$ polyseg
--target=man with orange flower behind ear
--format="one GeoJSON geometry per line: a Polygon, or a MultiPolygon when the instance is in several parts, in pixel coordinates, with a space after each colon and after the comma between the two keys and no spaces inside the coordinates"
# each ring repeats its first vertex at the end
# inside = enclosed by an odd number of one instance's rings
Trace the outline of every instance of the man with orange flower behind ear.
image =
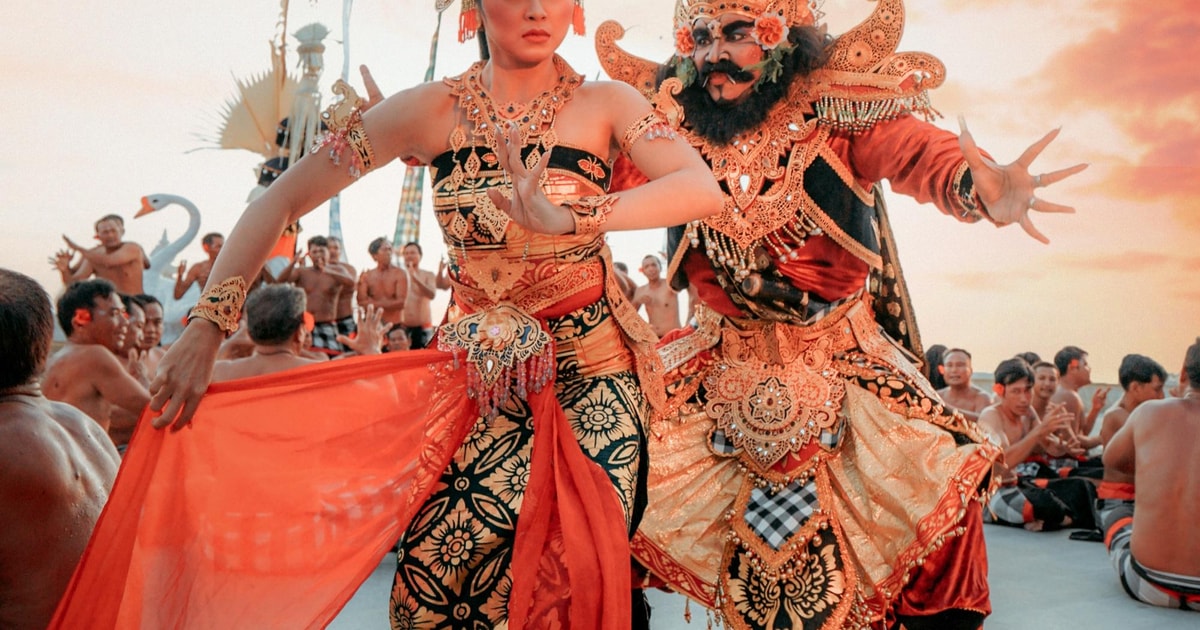
{"type": "Polygon", "coordinates": [[[1070,426],[1072,415],[1060,405],[1050,404],[1045,418],[1039,419],[1031,406],[1034,377],[1032,369],[1019,357],[1000,362],[994,373],[994,389],[998,402],[984,410],[979,416],[979,425],[1003,451],[1003,459],[995,464],[1002,485],[989,502],[984,518],[988,522],[1024,527],[1031,531],[1051,530],[1066,527],[1092,528],[1095,524],[1090,504],[1095,495],[1094,486],[1090,481],[1079,477],[1059,478],[1054,474],[1037,475],[1034,471],[1050,471],[1037,461],[1046,457],[1061,457],[1070,453],[1073,446],[1065,443],[1055,434],[1070,426]]]}
{"type": "Polygon", "coordinates": [[[57,317],[68,342],[50,358],[42,383],[46,398],[74,405],[109,431],[114,408],[126,410],[135,422],[150,400],[149,391],[130,374],[140,372],[137,352],[131,353],[127,364],[123,366],[118,353],[128,332],[127,315],[119,295],[110,281],[98,279],[72,283],[57,302],[57,317]]]}

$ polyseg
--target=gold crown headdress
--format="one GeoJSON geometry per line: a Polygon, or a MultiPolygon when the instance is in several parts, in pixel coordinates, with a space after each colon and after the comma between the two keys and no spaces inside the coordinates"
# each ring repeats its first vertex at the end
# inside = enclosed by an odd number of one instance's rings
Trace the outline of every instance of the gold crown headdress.
{"type": "MultiPolygon", "coordinates": [[[[478,5],[481,0],[461,0],[461,5],[458,36],[459,42],[463,42],[474,37],[480,26],[478,5]]],[[[585,35],[583,0],[574,0],[573,30],[576,35],[585,35]]],[[[445,10],[455,0],[435,0],[435,8],[439,13],[445,10]]]]}
{"type": "Polygon", "coordinates": [[[703,17],[712,17],[726,13],[737,13],[753,19],[769,13],[780,15],[788,27],[794,26],[813,25],[819,22],[824,15],[820,10],[821,0],[676,0],[675,20],[676,26],[693,24],[696,19],[703,17]]]}

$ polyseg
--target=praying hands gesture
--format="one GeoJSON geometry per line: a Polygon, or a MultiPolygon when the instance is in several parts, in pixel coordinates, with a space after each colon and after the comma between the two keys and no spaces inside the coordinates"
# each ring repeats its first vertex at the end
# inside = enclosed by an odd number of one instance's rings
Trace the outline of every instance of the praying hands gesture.
{"type": "Polygon", "coordinates": [[[1002,166],[983,156],[967,128],[965,119],[960,117],[960,146],[970,169],[975,188],[989,215],[998,226],[1019,223],[1026,233],[1042,243],[1049,243],[1049,239],[1034,227],[1029,211],[1060,213],[1075,213],[1074,208],[1054,203],[1038,198],[1035,194],[1035,188],[1048,186],[1087,169],[1088,164],[1081,164],[1033,176],[1029,170],[1031,164],[1058,134],[1060,130],[1056,129],[1048,133],[1024,151],[1015,162],[1002,166]]]}
{"type": "Polygon", "coordinates": [[[498,135],[499,146],[495,149],[499,164],[512,179],[512,199],[505,197],[500,188],[492,188],[487,191],[491,201],[519,225],[531,231],[547,234],[566,234],[575,231],[574,215],[567,209],[551,202],[542,192],[541,181],[548,165],[552,149],[544,152],[532,169],[526,167],[521,155],[522,142],[518,128],[514,124],[498,135]]]}

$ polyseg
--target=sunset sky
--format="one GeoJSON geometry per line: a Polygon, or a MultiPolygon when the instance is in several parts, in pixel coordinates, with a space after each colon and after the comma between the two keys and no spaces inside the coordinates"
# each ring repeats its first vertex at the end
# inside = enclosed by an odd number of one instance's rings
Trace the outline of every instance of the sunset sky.
{"type": "MultiPolygon", "coordinates": [[[[1134,2],[1127,0],[910,0],[901,50],[932,52],[948,66],[948,82],[932,96],[945,118],[936,123],[953,130],[963,114],[979,144],[1005,163],[1052,127],[1063,126],[1062,135],[1033,166],[1035,174],[1087,161],[1089,170],[1040,194],[1050,200],[1076,206],[1078,214],[1037,217],[1035,222],[1053,242],[1046,247],[1014,228],[962,224],[895,194],[888,201],[924,342],[970,348],[980,372],[1018,351],[1034,350],[1046,358],[1068,343],[1090,350],[1095,379],[1114,383],[1120,358],[1131,351],[1146,354],[1178,373],[1185,347],[1200,334],[1200,208],[1194,199],[1200,189],[1200,19],[1193,0],[1134,2]]],[[[192,199],[205,215],[201,231],[228,232],[241,211],[262,157],[247,151],[205,150],[236,79],[266,70],[280,5],[266,0],[210,0],[192,3],[133,0],[85,3],[62,0],[7,0],[0,12],[7,29],[0,43],[0,77],[8,148],[0,159],[0,265],[35,276],[55,295],[62,286],[46,259],[62,246],[61,233],[89,243],[94,219],[111,212],[127,217],[128,237],[150,249],[164,230],[177,237],[187,224],[184,212],[174,207],[154,216],[130,221],[143,194],[170,193],[192,199]]],[[[386,94],[421,80],[434,24],[433,0],[361,0],[354,4],[349,32],[351,65],[369,64],[386,94]]],[[[601,21],[615,18],[627,27],[626,48],[652,59],[670,55],[672,0],[588,0],[588,37],[569,36],[562,52],[577,70],[594,79],[599,71],[590,35],[601,21]]],[[[343,228],[353,265],[367,265],[366,243],[393,230],[404,166],[395,163],[368,176],[342,195],[343,228]]],[[[331,84],[343,67],[341,2],[292,2],[289,31],[318,20],[330,28],[323,84],[331,84]]],[[[454,41],[458,7],[452,7],[443,25],[437,77],[458,73],[474,59],[477,48],[454,41]]],[[[636,268],[643,254],[663,248],[660,231],[610,239],[617,258],[636,268]]],[[[830,0],[824,4],[830,31],[840,33],[867,15],[874,5],[864,0],[830,0]]],[[[433,220],[424,221],[425,268],[434,268],[443,248],[433,220]]],[[[327,210],[323,206],[302,222],[308,235],[327,231],[327,210]]],[[[185,253],[191,262],[202,259],[198,239],[185,253]]],[[[295,66],[295,39],[289,39],[289,63],[295,66]]]]}

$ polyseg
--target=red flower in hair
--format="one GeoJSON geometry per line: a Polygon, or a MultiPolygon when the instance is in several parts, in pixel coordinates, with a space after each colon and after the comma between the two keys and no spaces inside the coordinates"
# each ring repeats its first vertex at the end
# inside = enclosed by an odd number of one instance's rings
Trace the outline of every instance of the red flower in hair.
{"type": "Polygon", "coordinates": [[[999,396],[1003,396],[1005,391],[1005,386],[999,383],[993,384],[993,392],[999,396]]]}
{"type": "Polygon", "coordinates": [[[75,310],[72,320],[73,326],[82,326],[92,322],[92,314],[90,310],[85,308],[80,307],[75,310]]]}
{"type": "Polygon", "coordinates": [[[695,41],[692,35],[690,27],[686,25],[682,25],[675,31],[675,41],[676,49],[681,56],[690,56],[695,49],[695,41]]]}
{"type": "Polygon", "coordinates": [[[788,33],[788,27],[782,15],[774,13],[766,13],[755,20],[753,34],[754,39],[763,49],[772,50],[785,41],[788,33]]]}

